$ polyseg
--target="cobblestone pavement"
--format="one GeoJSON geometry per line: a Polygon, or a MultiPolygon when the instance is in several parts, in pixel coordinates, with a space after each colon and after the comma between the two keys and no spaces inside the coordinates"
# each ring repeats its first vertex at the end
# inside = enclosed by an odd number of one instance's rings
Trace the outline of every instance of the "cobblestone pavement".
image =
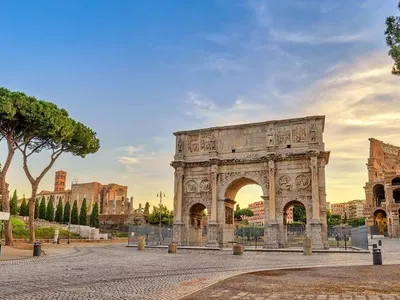
{"type": "MultiPolygon", "coordinates": [[[[182,250],[175,254],[168,254],[166,249],[148,249],[141,251],[121,245],[106,245],[108,246],[78,248],[78,251],[55,256],[0,262],[0,299],[155,299],[177,299],[229,277],[247,272],[267,269],[309,266],[362,265],[372,265],[372,254],[327,253],[304,256],[299,253],[257,253],[249,252],[241,256],[233,256],[230,251],[204,251],[182,250]]],[[[400,264],[400,242],[394,248],[391,243],[384,241],[383,264],[400,264]],[[385,252],[385,246],[392,250],[385,252]]]]}

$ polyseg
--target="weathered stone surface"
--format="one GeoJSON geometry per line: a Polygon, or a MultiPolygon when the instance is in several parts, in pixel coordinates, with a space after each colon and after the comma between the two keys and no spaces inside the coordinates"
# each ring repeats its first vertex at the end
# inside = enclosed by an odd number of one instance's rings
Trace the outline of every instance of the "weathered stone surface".
{"type": "Polygon", "coordinates": [[[400,211],[400,147],[394,146],[372,138],[370,140],[370,154],[367,165],[368,171],[368,181],[365,186],[366,200],[366,206],[365,211],[366,223],[371,234],[384,234],[396,238],[400,238],[400,223],[399,219],[400,211]],[[376,227],[371,231],[372,226],[376,227]]]}
{"type": "MultiPolygon", "coordinates": [[[[171,165],[175,168],[174,227],[174,239],[181,245],[215,244],[215,240],[221,246],[226,246],[234,237],[233,210],[237,193],[244,185],[255,184],[261,186],[265,206],[265,247],[274,248],[285,246],[286,227],[285,212],[295,203],[304,205],[307,211],[308,225],[312,219],[317,224],[322,224],[321,217],[326,216],[325,174],[324,169],[329,160],[329,152],[325,151],[323,142],[324,116],[312,116],[303,118],[193,130],[176,132],[176,154],[171,165]],[[207,210],[210,233],[203,234],[204,225],[203,211],[207,210]]],[[[313,246],[317,248],[327,248],[326,225],[313,228],[307,225],[307,234],[313,241],[313,246]]]]}

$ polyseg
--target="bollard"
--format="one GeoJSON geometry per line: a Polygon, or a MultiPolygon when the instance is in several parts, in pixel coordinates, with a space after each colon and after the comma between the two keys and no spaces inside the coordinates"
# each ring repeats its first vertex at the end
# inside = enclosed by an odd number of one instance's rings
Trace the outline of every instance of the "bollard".
{"type": "Polygon", "coordinates": [[[168,246],[168,253],[176,253],[177,251],[177,243],[173,242],[171,242],[168,246]]]}
{"type": "Polygon", "coordinates": [[[303,254],[304,255],[312,255],[312,242],[310,238],[306,237],[304,241],[303,254]]]}
{"type": "Polygon", "coordinates": [[[382,265],[382,256],[381,249],[377,248],[376,246],[374,249],[373,247],[373,265],[382,265]]]}
{"type": "Polygon", "coordinates": [[[41,256],[41,243],[39,242],[35,242],[33,246],[33,256],[41,256]]]}
{"type": "Polygon", "coordinates": [[[243,245],[242,245],[238,243],[236,243],[235,245],[234,243],[233,250],[233,255],[243,255],[244,249],[243,245]]]}
{"type": "Polygon", "coordinates": [[[60,238],[58,236],[57,240],[57,244],[60,244],[60,238]]]}
{"type": "Polygon", "coordinates": [[[0,254],[1,256],[2,246],[2,241],[0,239],[0,254]]]}
{"type": "Polygon", "coordinates": [[[382,245],[382,241],[380,240],[378,240],[378,244],[381,248],[382,245]]]}
{"type": "Polygon", "coordinates": [[[138,250],[144,250],[145,246],[145,240],[143,236],[139,236],[138,243],[138,250]]]}

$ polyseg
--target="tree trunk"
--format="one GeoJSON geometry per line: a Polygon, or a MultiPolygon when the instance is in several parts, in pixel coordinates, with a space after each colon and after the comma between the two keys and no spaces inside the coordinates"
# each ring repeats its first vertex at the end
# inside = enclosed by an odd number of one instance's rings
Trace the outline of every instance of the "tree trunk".
{"type": "MultiPolygon", "coordinates": [[[[6,182],[6,175],[10,166],[13,157],[15,152],[14,148],[12,147],[12,143],[11,139],[7,136],[7,141],[8,151],[7,158],[3,168],[1,171],[0,176],[0,186],[2,199],[2,203],[3,211],[6,212],[10,212],[9,197],[8,188],[6,182]]],[[[12,230],[11,220],[7,220],[9,221],[4,221],[5,227],[5,235],[6,245],[12,246],[13,245],[13,241],[12,230]]]]}
{"type": "Polygon", "coordinates": [[[32,184],[32,192],[31,197],[29,200],[29,242],[34,244],[35,240],[35,201],[37,193],[38,187],[38,183],[34,183],[36,184],[32,184]]]}

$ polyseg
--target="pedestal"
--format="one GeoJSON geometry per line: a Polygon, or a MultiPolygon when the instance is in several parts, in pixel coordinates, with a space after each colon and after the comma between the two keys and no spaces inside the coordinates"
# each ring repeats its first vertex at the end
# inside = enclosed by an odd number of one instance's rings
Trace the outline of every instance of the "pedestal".
{"type": "Polygon", "coordinates": [[[182,245],[182,240],[183,226],[184,228],[183,223],[179,222],[173,224],[173,242],[180,246],[182,245]]]}
{"type": "Polygon", "coordinates": [[[316,220],[311,220],[310,224],[311,230],[312,249],[324,249],[324,246],[322,240],[322,225],[320,221],[316,220]]]}
{"type": "Polygon", "coordinates": [[[209,247],[219,247],[219,237],[218,239],[219,228],[217,223],[209,223],[207,227],[207,242],[206,246],[209,247]]]}
{"type": "Polygon", "coordinates": [[[278,231],[279,227],[278,223],[270,223],[265,226],[264,233],[264,247],[268,249],[277,249],[278,247],[278,231]]]}

